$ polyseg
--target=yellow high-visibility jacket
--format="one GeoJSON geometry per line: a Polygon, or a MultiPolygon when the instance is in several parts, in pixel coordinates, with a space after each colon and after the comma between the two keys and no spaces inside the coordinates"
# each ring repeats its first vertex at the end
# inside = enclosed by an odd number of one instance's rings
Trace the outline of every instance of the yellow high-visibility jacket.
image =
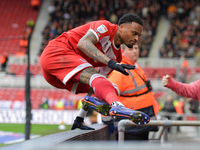
{"type": "Polygon", "coordinates": [[[155,99],[154,94],[152,91],[149,91],[145,83],[147,80],[146,76],[144,72],[138,63],[133,64],[127,59],[123,56],[122,61],[121,63],[133,65],[135,65],[135,69],[131,70],[127,70],[129,74],[130,75],[126,76],[119,72],[114,70],[109,76],[108,79],[112,82],[110,83],[114,83],[118,86],[120,93],[120,95],[118,96],[122,104],[126,107],[134,110],[138,110],[143,112],[150,116],[150,117],[155,119],[155,117],[157,113],[158,112],[156,103],[157,103],[155,99]]]}

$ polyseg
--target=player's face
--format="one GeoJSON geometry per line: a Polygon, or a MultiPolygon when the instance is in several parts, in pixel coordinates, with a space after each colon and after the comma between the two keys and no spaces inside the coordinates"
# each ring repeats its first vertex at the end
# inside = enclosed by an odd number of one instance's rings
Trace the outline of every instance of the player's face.
{"type": "Polygon", "coordinates": [[[126,58],[130,59],[128,60],[134,64],[137,60],[139,56],[139,50],[138,45],[133,45],[133,47],[131,48],[126,47],[123,52],[123,54],[126,58]]]}
{"type": "Polygon", "coordinates": [[[139,24],[135,22],[131,22],[133,23],[125,23],[120,25],[120,39],[122,42],[123,45],[124,43],[127,47],[132,48],[137,42],[138,41],[143,29],[142,25],[139,24]]]}

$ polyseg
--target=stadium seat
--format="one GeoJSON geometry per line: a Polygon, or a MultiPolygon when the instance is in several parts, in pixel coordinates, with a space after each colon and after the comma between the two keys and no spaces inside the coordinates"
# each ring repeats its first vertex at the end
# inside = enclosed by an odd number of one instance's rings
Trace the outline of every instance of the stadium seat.
{"type": "Polygon", "coordinates": [[[39,10],[33,10],[32,6],[30,5],[30,1],[28,0],[20,0],[20,2],[15,0],[5,0],[7,1],[1,0],[0,3],[0,9],[1,19],[0,24],[1,22],[0,34],[0,38],[6,38],[6,40],[1,40],[0,43],[0,52],[2,51],[6,52],[11,55],[15,55],[20,49],[19,42],[20,38],[18,37],[24,34],[26,30],[27,24],[28,19],[32,18],[35,22],[36,21],[39,10]],[[14,37],[15,39],[12,38],[14,37]]]}
{"type": "MultiPolygon", "coordinates": [[[[51,89],[38,89],[35,88],[31,89],[31,100],[32,108],[35,109],[40,109],[40,104],[44,103],[41,101],[47,96],[49,97],[51,102],[50,109],[54,109],[55,107],[55,101],[59,99],[65,99],[65,109],[76,109],[75,104],[79,99],[83,97],[84,94],[75,95],[65,90],[51,89]]],[[[0,91],[0,102],[5,104],[6,109],[7,108],[9,104],[9,108],[17,108],[21,106],[25,107],[24,106],[25,98],[25,90],[22,88],[1,88],[0,91]],[[20,105],[20,103],[22,104],[24,105],[20,105]],[[4,101],[8,101],[9,102],[6,102],[4,101]]]]}

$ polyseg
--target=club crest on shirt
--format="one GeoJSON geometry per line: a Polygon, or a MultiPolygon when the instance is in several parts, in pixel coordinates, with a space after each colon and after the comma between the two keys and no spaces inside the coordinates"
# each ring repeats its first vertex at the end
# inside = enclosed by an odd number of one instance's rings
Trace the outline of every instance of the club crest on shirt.
{"type": "Polygon", "coordinates": [[[101,24],[103,25],[100,25],[97,29],[101,34],[107,32],[108,30],[105,25],[101,24]]]}

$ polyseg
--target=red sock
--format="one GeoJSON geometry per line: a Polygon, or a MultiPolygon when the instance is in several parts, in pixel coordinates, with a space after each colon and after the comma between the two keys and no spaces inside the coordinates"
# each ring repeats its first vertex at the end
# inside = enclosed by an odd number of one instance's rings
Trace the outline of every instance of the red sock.
{"type": "Polygon", "coordinates": [[[99,99],[99,100],[103,100],[95,94],[94,94],[92,95],[91,96],[91,97],[95,97],[99,99]]]}
{"type": "Polygon", "coordinates": [[[119,101],[120,103],[120,101],[117,95],[118,95],[117,91],[109,81],[105,78],[101,76],[96,76],[95,78],[91,79],[92,81],[91,80],[91,85],[93,88],[95,93],[99,98],[104,100],[111,105],[114,101],[119,101]]]}

